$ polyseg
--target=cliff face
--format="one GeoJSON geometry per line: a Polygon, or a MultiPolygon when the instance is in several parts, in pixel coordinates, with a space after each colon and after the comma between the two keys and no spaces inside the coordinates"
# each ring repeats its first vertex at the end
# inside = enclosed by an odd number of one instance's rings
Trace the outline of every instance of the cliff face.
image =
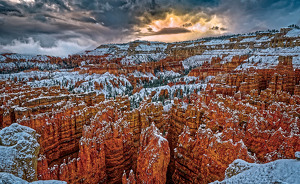
{"type": "Polygon", "coordinates": [[[200,127],[196,134],[195,139],[191,136],[187,126],[179,137],[178,145],[175,151],[175,171],[172,178],[175,183],[209,183],[209,182],[222,179],[222,175],[225,171],[227,167],[231,162],[237,158],[243,158],[249,161],[255,161],[247,154],[247,149],[242,140],[238,142],[233,142],[232,140],[228,140],[222,136],[222,133],[214,135],[212,131],[209,129],[202,128],[200,127]]]}
{"type": "MultiPolygon", "coordinates": [[[[121,118],[115,108],[111,107],[105,108],[103,105],[103,111],[98,112],[92,120],[91,119],[90,125],[83,127],[82,137],[80,139],[78,157],[63,163],[57,167],[46,168],[50,166],[44,166],[44,169],[41,169],[41,173],[46,171],[46,177],[52,178],[54,174],[59,180],[68,181],[68,183],[120,183],[122,179],[122,175],[124,170],[129,172],[131,168],[132,158],[132,135],[128,123],[121,118]]],[[[114,104],[108,101],[105,105],[114,104]]]]}
{"type": "Polygon", "coordinates": [[[134,172],[136,169],[138,155],[138,151],[140,146],[141,140],[141,134],[142,130],[148,127],[153,123],[154,123],[156,127],[158,127],[161,132],[165,132],[168,130],[167,117],[163,112],[163,107],[161,103],[153,103],[152,104],[151,99],[147,99],[141,103],[139,108],[131,111],[127,112],[124,117],[130,125],[130,131],[132,134],[132,139],[134,147],[133,150],[134,150],[133,159],[133,166],[134,172]]]}
{"type": "Polygon", "coordinates": [[[155,127],[154,122],[150,127],[146,128],[141,134],[140,144],[138,156],[137,161],[137,169],[136,174],[138,183],[166,183],[166,178],[167,170],[170,159],[170,150],[167,139],[164,138],[156,127],[155,127]]]}

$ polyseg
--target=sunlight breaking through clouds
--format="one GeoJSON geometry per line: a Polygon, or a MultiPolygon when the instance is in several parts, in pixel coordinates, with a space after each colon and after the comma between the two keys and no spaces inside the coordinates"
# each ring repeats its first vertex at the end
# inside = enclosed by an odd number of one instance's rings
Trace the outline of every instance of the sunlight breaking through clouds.
{"type": "MultiPolygon", "coordinates": [[[[201,16],[202,13],[197,14],[193,15],[189,14],[181,15],[177,15],[173,13],[168,13],[164,19],[152,20],[151,23],[140,28],[139,27],[135,28],[140,31],[139,32],[140,39],[144,40],[159,41],[163,41],[167,42],[187,40],[191,39],[195,39],[200,37],[214,35],[219,35],[223,34],[227,32],[226,26],[222,21],[217,15],[212,16],[210,20],[201,16]]],[[[143,19],[143,17],[140,18],[143,19]]]]}
{"type": "Polygon", "coordinates": [[[55,47],[58,42],[71,42],[74,38],[80,45],[89,46],[92,44],[93,48],[106,43],[122,43],[139,39],[153,41],[163,41],[167,42],[197,39],[208,36],[216,36],[233,33],[246,33],[260,30],[275,29],[293,24],[299,24],[300,20],[299,16],[300,12],[300,1],[296,0],[284,1],[286,0],[268,0],[254,1],[246,0],[244,1],[238,0],[126,0],[23,0],[0,0],[0,53],[4,52],[3,47],[8,45],[12,45],[15,40],[25,44],[29,38],[33,38],[35,42],[39,41],[42,48],[48,48],[55,47]]]}

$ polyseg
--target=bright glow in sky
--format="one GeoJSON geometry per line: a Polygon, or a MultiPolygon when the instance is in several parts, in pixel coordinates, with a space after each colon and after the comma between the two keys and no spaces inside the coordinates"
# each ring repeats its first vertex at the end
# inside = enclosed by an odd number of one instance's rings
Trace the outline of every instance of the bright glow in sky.
{"type": "Polygon", "coordinates": [[[204,36],[208,36],[213,34],[217,35],[226,33],[225,27],[226,27],[220,18],[215,15],[210,20],[204,19],[200,14],[196,15],[191,15],[187,14],[181,16],[170,13],[164,19],[158,20],[154,20],[149,24],[143,27],[139,28],[141,33],[140,36],[140,40],[159,41],[169,42],[195,39],[204,36]],[[211,30],[214,27],[218,27],[218,29],[211,30]],[[170,27],[173,32],[167,32],[170,31],[170,27]]]}

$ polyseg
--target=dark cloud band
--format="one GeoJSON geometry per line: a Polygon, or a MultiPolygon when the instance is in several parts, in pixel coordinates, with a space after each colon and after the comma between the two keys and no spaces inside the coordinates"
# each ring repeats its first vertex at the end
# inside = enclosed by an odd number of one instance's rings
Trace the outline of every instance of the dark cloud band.
{"type": "Polygon", "coordinates": [[[13,40],[25,41],[29,38],[40,42],[42,47],[50,47],[55,45],[59,41],[65,41],[70,42],[75,41],[79,44],[94,45],[112,42],[120,42],[132,40],[142,35],[137,28],[145,26],[155,20],[165,19],[169,12],[181,16],[188,15],[193,15],[193,19],[188,21],[180,27],[168,28],[163,28],[158,31],[149,30],[148,35],[161,35],[185,33],[190,32],[187,28],[195,24],[201,18],[210,21],[216,15],[228,18],[231,22],[225,22],[229,26],[225,28],[212,25],[211,30],[218,30],[232,32],[245,32],[254,31],[260,29],[273,29],[295,23],[300,23],[300,0],[225,0],[37,0],[28,2],[24,1],[17,3],[7,0],[0,0],[0,45],[4,45],[11,44],[13,40]]]}

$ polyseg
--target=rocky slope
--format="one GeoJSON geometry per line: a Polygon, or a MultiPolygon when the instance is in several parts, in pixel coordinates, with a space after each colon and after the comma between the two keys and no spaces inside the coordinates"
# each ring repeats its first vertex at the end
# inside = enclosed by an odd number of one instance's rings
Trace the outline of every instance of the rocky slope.
{"type": "Polygon", "coordinates": [[[36,172],[32,178],[22,178],[30,181],[36,179],[53,179],[66,181],[70,183],[139,183],[147,182],[168,183],[206,183],[223,180],[228,167],[235,159],[242,159],[250,163],[266,163],[280,159],[295,159],[295,152],[300,151],[299,142],[300,110],[300,30],[291,28],[285,28],[278,31],[270,31],[203,39],[183,42],[169,43],[138,41],[122,44],[101,45],[97,49],[64,58],[59,58],[44,56],[27,56],[15,54],[5,54],[0,56],[0,128],[4,131],[5,127],[21,125],[34,129],[40,136],[38,140],[40,147],[39,155],[34,154],[37,161],[36,172]]]}

